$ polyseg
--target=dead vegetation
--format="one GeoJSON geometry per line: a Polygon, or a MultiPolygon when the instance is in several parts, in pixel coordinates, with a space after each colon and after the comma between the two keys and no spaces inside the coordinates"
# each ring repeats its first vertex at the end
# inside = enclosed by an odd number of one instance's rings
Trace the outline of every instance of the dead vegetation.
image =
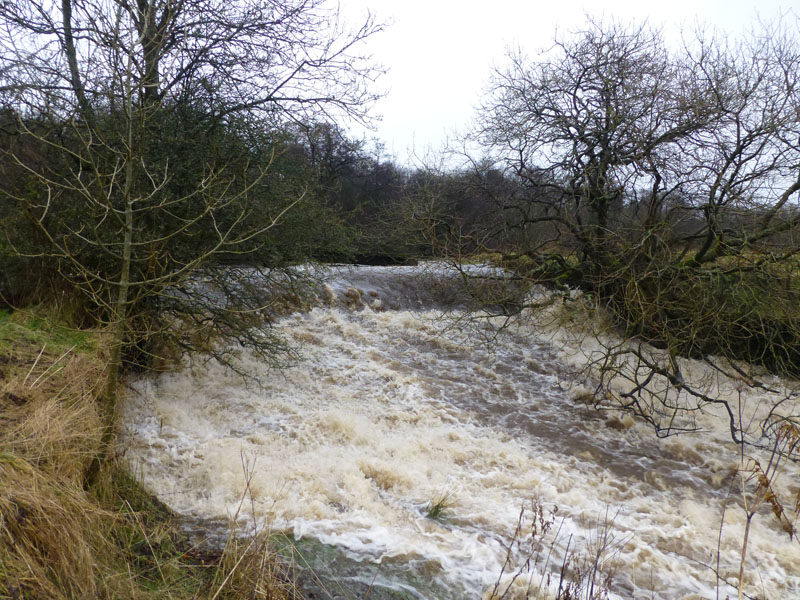
{"type": "Polygon", "coordinates": [[[299,597],[292,584],[288,567],[277,557],[266,534],[243,541],[232,536],[225,549],[209,551],[192,548],[179,532],[168,509],[146,493],[112,456],[105,464],[96,482],[86,490],[86,473],[102,443],[102,425],[96,396],[101,392],[105,366],[101,333],[90,335],[53,325],[49,319],[30,313],[0,313],[0,600],[36,599],[61,600],[83,598],[111,599],[186,598],[230,599],[243,598],[278,599],[299,597]]]}
{"type": "Polygon", "coordinates": [[[562,530],[566,518],[558,516],[558,505],[546,508],[538,498],[534,498],[529,505],[522,505],[516,528],[507,546],[507,554],[501,573],[489,595],[488,600],[528,599],[535,600],[547,598],[558,600],[608,600],[613,580],[621,561],[619,554],[631,539],[614,531],[615,515],[611,515],[607,509],[605,515],[598,516],[595,535],[587,538],[587,547],[582,551],[575,550],[573,536],[566,536],[562,530]]]}

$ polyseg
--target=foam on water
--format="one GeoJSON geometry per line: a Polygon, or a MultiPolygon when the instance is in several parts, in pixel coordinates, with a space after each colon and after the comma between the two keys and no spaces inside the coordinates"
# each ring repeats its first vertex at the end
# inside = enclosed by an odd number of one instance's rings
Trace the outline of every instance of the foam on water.
{"type": "MultiPolygon", "coordinates": [[[[289,339],[302,344],[304,362],[283,372],[268,372],[250,356],[242,356],[243,366],[262,377],[262,386],[249,385],[213,363],[204,371],[172,373],[136,380],[123,406],[127,455],[150,489],[180,514],[200,519],[225,519],[237,510],[249,471],[255,515],[274,528],[336,546],[357,562],[380,563],[384,584],[432,598],[480,597],[498,579],[522,506],[536,497],[548,507],[558,505],[559,544],[555,555],[560,558],[571,536],[570,549],[593,549],[607,514],[613,515],[619,562],[614,584],[616,597],[715,597],[716,578],[708,565],[715,565],[719,526],[738,453],[709,419],[708,431],[686,438],[657,441],[650,430],[626,418],[610,419],[597,415],[582,404],[567,371],[577,354],[568,352],[568,340],[546,336],[523,323],[500,336],[493,350],[463,345],[441,334],[440,311],[376,310],[391,302],[390,268],[371,270],[382,275],[367,286],[369,270],[358,270],[362,282],[337,281],[330,285],[339,298],[351,288],[371,299],[361,311],[323,307],[285,317],[278,326],[289,339]],[[440,521],[425,516],[430,501],[446,496],[449,510],[440,521]],[[424,574],[425,585],[402,574],[412,570],[424,574]]],[[[789,540],[766,509],[755,517],[747,554],[752,593],[784,598],[792,577],[800,574],[800,545],[789,540]]],[[[728,503],[721,541],[721,570],[732,581],[737,575],[745,517],[734,496],[728,503]]],[[[797,471],[786,471],[782,486],[797,486],[797,471]]],[[[722,597],[735,591],[722,585],[722,597]]]]}

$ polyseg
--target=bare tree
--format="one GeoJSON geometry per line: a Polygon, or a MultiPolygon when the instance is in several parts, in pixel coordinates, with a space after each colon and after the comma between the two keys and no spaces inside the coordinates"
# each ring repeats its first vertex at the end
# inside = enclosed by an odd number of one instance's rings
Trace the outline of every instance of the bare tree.
{"type": "MultiPolygon", "coordinates": [[[[110,435],[119,370],[140,340],[168,333],[182,344],[213,351],[213,332],[237,336],[272,360],[283,346],[262,327],[261,334],[252,331],[265,301],[264,294],[246,295],[255,289],[251,278],[200,270],[222,259],[258,248],[260,241],[305,194],[302,183],[292,186],[272,168],[280,147],[269,134],[289,122],[330,121],[339,118],[365,119],[374,96],[369,86],[379,72],[357,50],[360,43],[381,29],[371,16],[358,28],[349,31],[323,0],[18,0],[0,3],[0,93],[6,113],[13,115],[13,143],[5,150],[4,165],[22,179],[3,191],[10,209],[26,211],[46,245],[23,250],[50,259],[59,273],[89,299],[92,313],[113,331],[104,409],[110,435]],[[209,342],[191,344],[200,330],[209,342]]],[[[294,277],[284,274],[281,282],[291,286],[294,277]]]]}
{"type": "Polygon", "coordinates": [[[734,440],[768,446],[784,423],[798,421],[788,400],[796,393],[775,391],[773,408],[763,413],[759,428],[750,428],[734,405],[684,380],[678,355],[700,357],[742,384],[768,389],[751,368],[747,374],[737,361],[745,360],[779,373],[800,373],[800,329],[797,250],[800,179],[800,55],[796,38],[783,24],[769,25],[742,41],[726,43],[701,30],[678,51],[670,51],[657,30],[590,21],[583,30],[559,41],[537,61],[512,53],[508,68],[496,72],[473,134],[493,163],[517,184],[503,202],[515,228],[538,236],[517,235],[494,247],[503,251],[516,281],[578,284],[608,310],[625,336],[591,361],[599,381],[598,404],[612,397],[618,406],[639,414],[665,435],[695,427],[693,413],[713,404],[723,405],[734,440]],[[628,382],[621,391],[611,383],[628,382]]]}
{"type": "MultiPolygon", "coordinates": [[[[531,197],[531,202],[546,205],[539,218],[567,230],[578,242],[582,259],[592,268],[599,267],[613,251],[613,212],[621,207],[630,191],[647,190],[651,196],[665,197],[671,191],[661,172],[679,145],[707,123],[711,113],[694,83],[695,72],[672,60],[659,33],[643,26],[632,28],[591,23],[587,29],[568,41],[558,41],[545,60],[533,62],[518,53],[510,57],[511,67],[495,75],[492,94],[483,106],[477,137],[514,176],[538,190],[549,189],[554,193],[531,197]]],[[[659,202],[651,202],[654,213],[659,202]]]]}

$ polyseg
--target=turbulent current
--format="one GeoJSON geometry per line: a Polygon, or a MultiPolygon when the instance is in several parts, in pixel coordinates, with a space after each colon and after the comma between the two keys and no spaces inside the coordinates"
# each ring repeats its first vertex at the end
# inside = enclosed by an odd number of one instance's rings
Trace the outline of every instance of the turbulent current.
{"type": "MultiPolygon", "coordinates": [[[[498,330],[502,318],[477,322],[460,318],[458,295],[436,281],[437,271],[423,276],[412,267],[345,267],[331,271],[318,305],[283,316],[274,327],[300,350],[301,361],[286,370],[272,371],[245,353],[239,365],[260,380],[249,382],[213,363],[132,381],[123,409],[125,455],[146,486],[190,523],[224,527],[231,517],[287,534],[327,583],[329,598],[363,598],[366,584],[377,590],[369,596],[449,599],[499,597],[510,584],[506,598],[554,597],[562,569],[576,571],[610,587],[612,598],[736,598],[736,589],[724,583],[738,579],[745,522],[744,501],[736,470],[744,461],[728,436],[725,421],[708,414],[699,433],[663,439],[632,418],[597,412],[585,403],[591,382],[578,375],[583,349],[556,320],[544,327],[540,313],[524,314],[498,330]]],[[[757,598],[800,598],[800,544],[786,535],[766,502],[751,522],[745,564],[746,591],[757,598]]],[[[773,487],[792,502],[800,490],[797,466],[787,462],[773,487]]],[[[735,393],[722,382],[715,382],[717,394],[735,393]]],[[[741,401],[760,402],[756,391],[741,401]]]]}

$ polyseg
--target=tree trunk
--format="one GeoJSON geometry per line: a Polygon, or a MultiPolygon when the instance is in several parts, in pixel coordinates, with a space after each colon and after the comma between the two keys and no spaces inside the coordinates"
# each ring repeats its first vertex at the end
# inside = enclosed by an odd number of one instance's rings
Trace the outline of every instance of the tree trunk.
{"type": "Polygon", "coordinates": [[[93,108],[86,98],[85,90],[78,66],[77,56],[72,29],[72,0],[62,0],[62,20],[64,35],[65,52],[70,72],[70,78],[73,91],[75,93],[82,116],[90,127],[94,127],[95,123],[93,108]]]}

